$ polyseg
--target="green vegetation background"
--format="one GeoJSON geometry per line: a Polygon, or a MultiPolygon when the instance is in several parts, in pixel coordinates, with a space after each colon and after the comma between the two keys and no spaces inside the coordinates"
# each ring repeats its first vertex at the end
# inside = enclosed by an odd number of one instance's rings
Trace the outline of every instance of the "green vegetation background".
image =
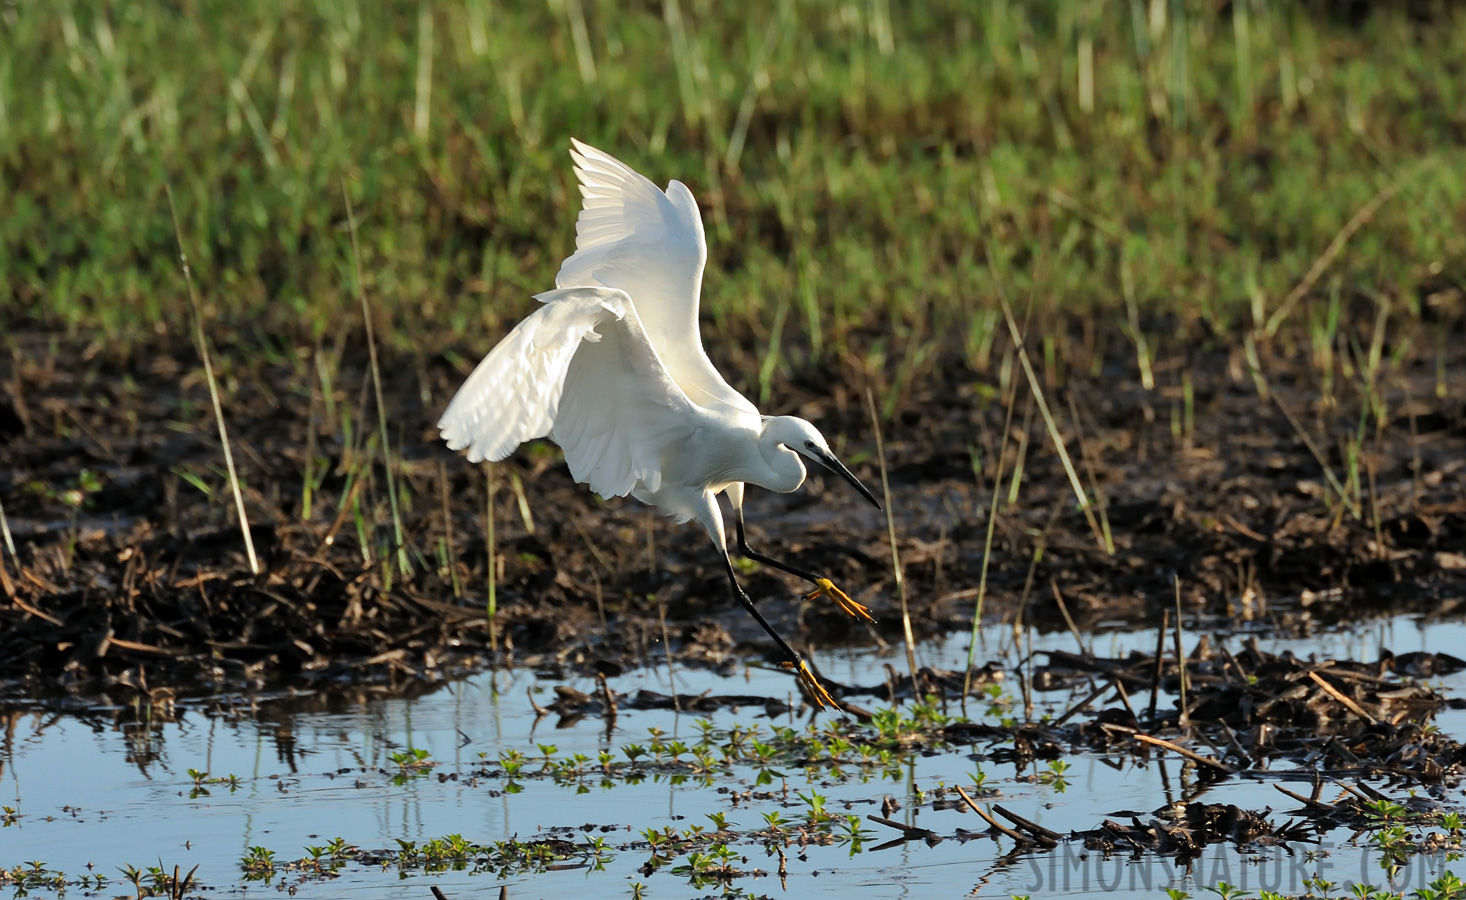
{"type": "Polygon", "coordinates": [[[1350,220],[1385,190],[1387,199],[1330,263],[1316,290],[1374,291],[1408,314],[1466,275],[1466,11],[1446,3],[1292,3],[1281,0],[1056,0],[1048,3],[988,2],[617,0],[378,2],[371,0],[181,0],[144,3],[22,0],[0,6],[0,295],[8,320],[128,342],[163,326],[182,334],[187,309],[163,187],[172,184],[212,327],[309,338],[338,331],[354,312],[342,180],[353,194],[369,288],[389,344],[433,348],[460,341],[481,346],[528,307],[572,247],[577,196],[566,150],[572,134],[619,156],[660,183],[678,177],[700,198],[712,247],[703,308],[722,334],[798,346],[810,358],[842,348],[855,329],[875,329],[894,345],[955,340],[981,369],[998,323],[985,241],[1011,296],[1124,324],[1128,299],[1151,328],[1231,332],[1314,312],[1318,304],[1283,302],[1350,220]]]}

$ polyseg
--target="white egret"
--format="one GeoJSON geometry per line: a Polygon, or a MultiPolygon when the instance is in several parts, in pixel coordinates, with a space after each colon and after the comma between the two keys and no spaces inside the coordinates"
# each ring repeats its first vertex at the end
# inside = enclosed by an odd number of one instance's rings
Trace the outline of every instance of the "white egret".
{"type": "Polygon", "coordinates": [[[774,631],[739,584],[728,553],[718,494],[726,494],[733,513],[739,549],[744,555],[809,581],[815,588],[807,597],[829,596],[851,615],[870,620],[869,611],[842,592],[827,578],[758,553],[747,545],[743,514],[744,484],[791,493],[806,480],[803,456],[839,474],[878,509],[879,502],[835,456],[815,425],[796,417],[767,417],[723,379],[704,352],[698,328],[699,297],[707,250],[699,209],[689,189],[674,179],[665,191],[611,156],[573,139],[571,153],[584,202],[577,221],[576,252],[562,263],[554,290],[535,295],[544,305],[520,322],[480,363],[450,403],[437,426],[452,450],[467,448],[469,461],[502,460],[523,442],[547,435],[560,445],[572,476],[605,498],[631,495],[682,522],[695,520],[705,528],[721,555],[736,598],[780,647],[799,680],[818,704],[834,703],[801,656],[774,631]]]}

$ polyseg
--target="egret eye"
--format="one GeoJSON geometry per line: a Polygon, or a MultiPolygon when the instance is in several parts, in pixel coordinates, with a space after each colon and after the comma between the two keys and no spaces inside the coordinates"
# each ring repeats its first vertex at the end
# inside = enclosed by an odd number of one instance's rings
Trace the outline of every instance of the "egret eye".
{"type": "Polygon", "coordinates": [[[806,440],[803,445],[808,449],[812,450],[816,449],[815,443],[811,440],[806,440]]]}

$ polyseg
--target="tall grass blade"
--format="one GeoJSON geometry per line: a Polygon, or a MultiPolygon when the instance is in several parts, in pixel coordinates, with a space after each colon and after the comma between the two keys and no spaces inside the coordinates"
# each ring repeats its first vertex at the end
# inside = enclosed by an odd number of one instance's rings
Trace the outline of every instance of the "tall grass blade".
{"type": "Polygon", "coordinates": [[[1044,397],[1041,386],[1027,354],[1023,341],[1023,337],[994,268],[989,254],[989,265],[999,294],[1000,304],[1022,368],[1028,381],[1033,396],[1081,508],[1101,547],[1112,553],[1095,518],[1091,503],[1084,489],[1068,453],[1054,418],[1044,397]]]}
{"type": "Polygon", "coordinates": [[[1179,682],[1178,727],[1184,732],[1189,731],[1188,702],[1187,698],[1189,678],[1183,646],[1183,626],[1181,590],[1178,576],[1173,575],[1175,607],[1175,652],[1178,669],[1179,682]]]}
{"type": "Polygon", "coordinates": [[[510,470],[510,481],[522,522],[527,534],[533,536],[537,532],[527,496],[524,490],[522,480],[518,472],[510,470]]]}
{"type": "Polygon", "coordinates": [[[452,516],[449,500],[449,481],[446,463],[440,459],[439,467],[440,500],[442,508],[444,524],[444,539],[443,558],[449,574],[454,597],[458,598],[463,596],[457,568],[452,516]]]}
{"type": "Polygon", "coordinates": [[[260,571],[240,485],[229,441],[217,383],[214,373],[203,326],[201,309],[191,275],[191,269],[185,250],[170,184],[165,186],[181,268],[186,284],[193,321],[195,344],[203,363],[214,412],[247,557],[252,574],[258,575],[260,571]]]}
{"type": "Polygon", "coordinates": [[[1147,338],[1141,326],[1137,301],[1135,294],[1133,275],[1128,260],[1122,256],[1120,273],[1127,317],[1128,330],[1136,348],[1137,360],[1143,388],[1148,391],[1154,390],[1154,377],[1147,338]]]}
{"type": "Polygon", "coordinates": [[[562,0],[569,24],[581,79],[585,85],[593,85],[597,80],[597,72],[583,8],[580,0],[562,0]]]}
{"type": "Polygon", "coordinates": [[[3,502],[0,502],[0,535],[3,535],[3,541],[6,548],[14,559],[15,557],[18,563],[18,556],[12,533],[7,520],[4,509],[3,502]]]}
{"type": "MultiPolygon", "coordinates": [[[[16,564],[18,578],[22,568],[18,557],[15,552],[13,539],[4,513],[3,502],[0,502],[0,530],[4,535],[4,542],[16,564]]],[[[16,589],[10,577],[5,561],[5,554],[0,553],[0,592],[13,599],[16,595],[16,589]]]]}
{"type": "Polygon", "coordinates": [[[487,594],[486,611],[490,632],[490,650],[497,653],[497,582],[498,564],[496,538],[495,494],[496,490],[494,463],[486,461],[484,465],[486,484],[486,518],[485,541],[488,556],[487,573],[487,594]]]}
{"type": "Polygon", "coordinates": [[[921,697],[917,666],[914,649],[915,641],[909,613],[907,590],[899,554],[893,507],[891,501],[883,438],[874,393],[867,385],[866,398],[868,411],[877,444],[876,453],[880,468],[884,509],[886,513],[888,536],[892,557],[893,571],[898,589],[903,629],[903,634],[910,675],[912,681],[914,701],[919,702],[921,697]]]}
{"type": "Polygon", "coordinates": [[[1106,499],[1100,488],[1093,461],[1090,455],[1087,443],[1084,438],[1084,430],[1078,406],[1073,391],[1068,391],[1068,397],[1071,414],[1074,424],[1076,439],[1080,449],[1081,461],[1085,468],[1094,500],[1102,532],[1103,540],[1107,553],[1112,554],[1116,551],[1108,519],[1106,499]]]}
{"type": "Polygon", "coordinates": [[[353,207],[343,178],[341,188],[347,214],[347,222],[351,245],[355,288],[362,311],[367,340],[372,381],[379,422],[382,454],[394,531],[394,542],[399,571],[405,576],[410,576],[412,572],[405,541],[388,430],[387,417],[382,388],[379,362],[372,315],[364,287],[353,207]]]}
{"type": "Polygon", "coordinates": [[[1031,391],[1026,395],[1024,416],[1012,475],[1008,493],[1007,503],[1010,507],[1016,506],[1025,472],[1027,453],[1030,441],[1032,414],[1034,406],[1034,395],[1031,391]]]}
{"type": "Polygon", "coordinates": [[[673,655],[666,619],[666,604],[665,597],[659,593],[657,597],[660,628],[664,645],[670,691],[675,711],[681,712],[680,701],[676,688],[673,655]]]}
{"type": "Polygon", "coordinates": [[[770,17],[752,65],[748,81],[729,140],[724,156],[724,166],[729,172],[738,173],[742,153],[760,90],[770,82],[764,68],[781,32],[779,15],[775,14],[770,17]]]}
{"type": "Polygon", "coordinates": [[[1002,492],[1003,471],[1006,459],[1006,449],[1010,439],[1015,397],[1010,396],[1008,400],[1002,436],[996,458],[996,466],[991,482],[991,499],[973,618],[962,696],[964,706],[970,689],[985,597],[986,586],[999,502],[1002,492]]]}
{"type": "MultiPolygon", "coordinates": [[[[1264,404],[1269,396],[1288,421],[1320,466],[1326,479],[1344,506],[1356,520],[1361,518],[1361,512],[1358,506],[1349,495],[1348,491],[1333,471],[1327,459],[1313,438],[1287,405],[1270,387],[1265,376],[1255,362],[1255,357],[1249,359],[1249,365],[1253,367],[1253,376],[1259,387],[1264,404]]],[[[1250,336],[1245,339],[1251,343],[1250,336]]]]}
{"type": "Polygon", "coordinates": [[[427,141],[431,123],[431,100],[434,44],[434,24],[431,4],[425,2],[419,7],[417,61],[413,125],[415,138],[422,143],[427,141]]]}
{"type": "Polygon", "coordinates": [[[1264,332],[1265,336],[1271,338],[1302,298],[1307,295],[1351,239],[1378,211],[1395,194],[1427,166],[1429,159],[1411,167],[1383,188],[1350,218],[1312,265],[1303,278],[1289,293],[1268,320],[1264,332]]]}

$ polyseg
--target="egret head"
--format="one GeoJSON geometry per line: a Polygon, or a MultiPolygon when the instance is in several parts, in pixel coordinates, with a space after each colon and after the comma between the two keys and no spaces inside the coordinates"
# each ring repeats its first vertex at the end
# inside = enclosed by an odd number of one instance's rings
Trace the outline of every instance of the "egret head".
{"type": "Polygon", "coordinates": [[[824,437],[812,423],[799,417],[771,417],[765,424],[765,434],[775,438],[779,443],[842,477],[876,508],[881,509],[879,501],[833,453],[824,437]]]}

